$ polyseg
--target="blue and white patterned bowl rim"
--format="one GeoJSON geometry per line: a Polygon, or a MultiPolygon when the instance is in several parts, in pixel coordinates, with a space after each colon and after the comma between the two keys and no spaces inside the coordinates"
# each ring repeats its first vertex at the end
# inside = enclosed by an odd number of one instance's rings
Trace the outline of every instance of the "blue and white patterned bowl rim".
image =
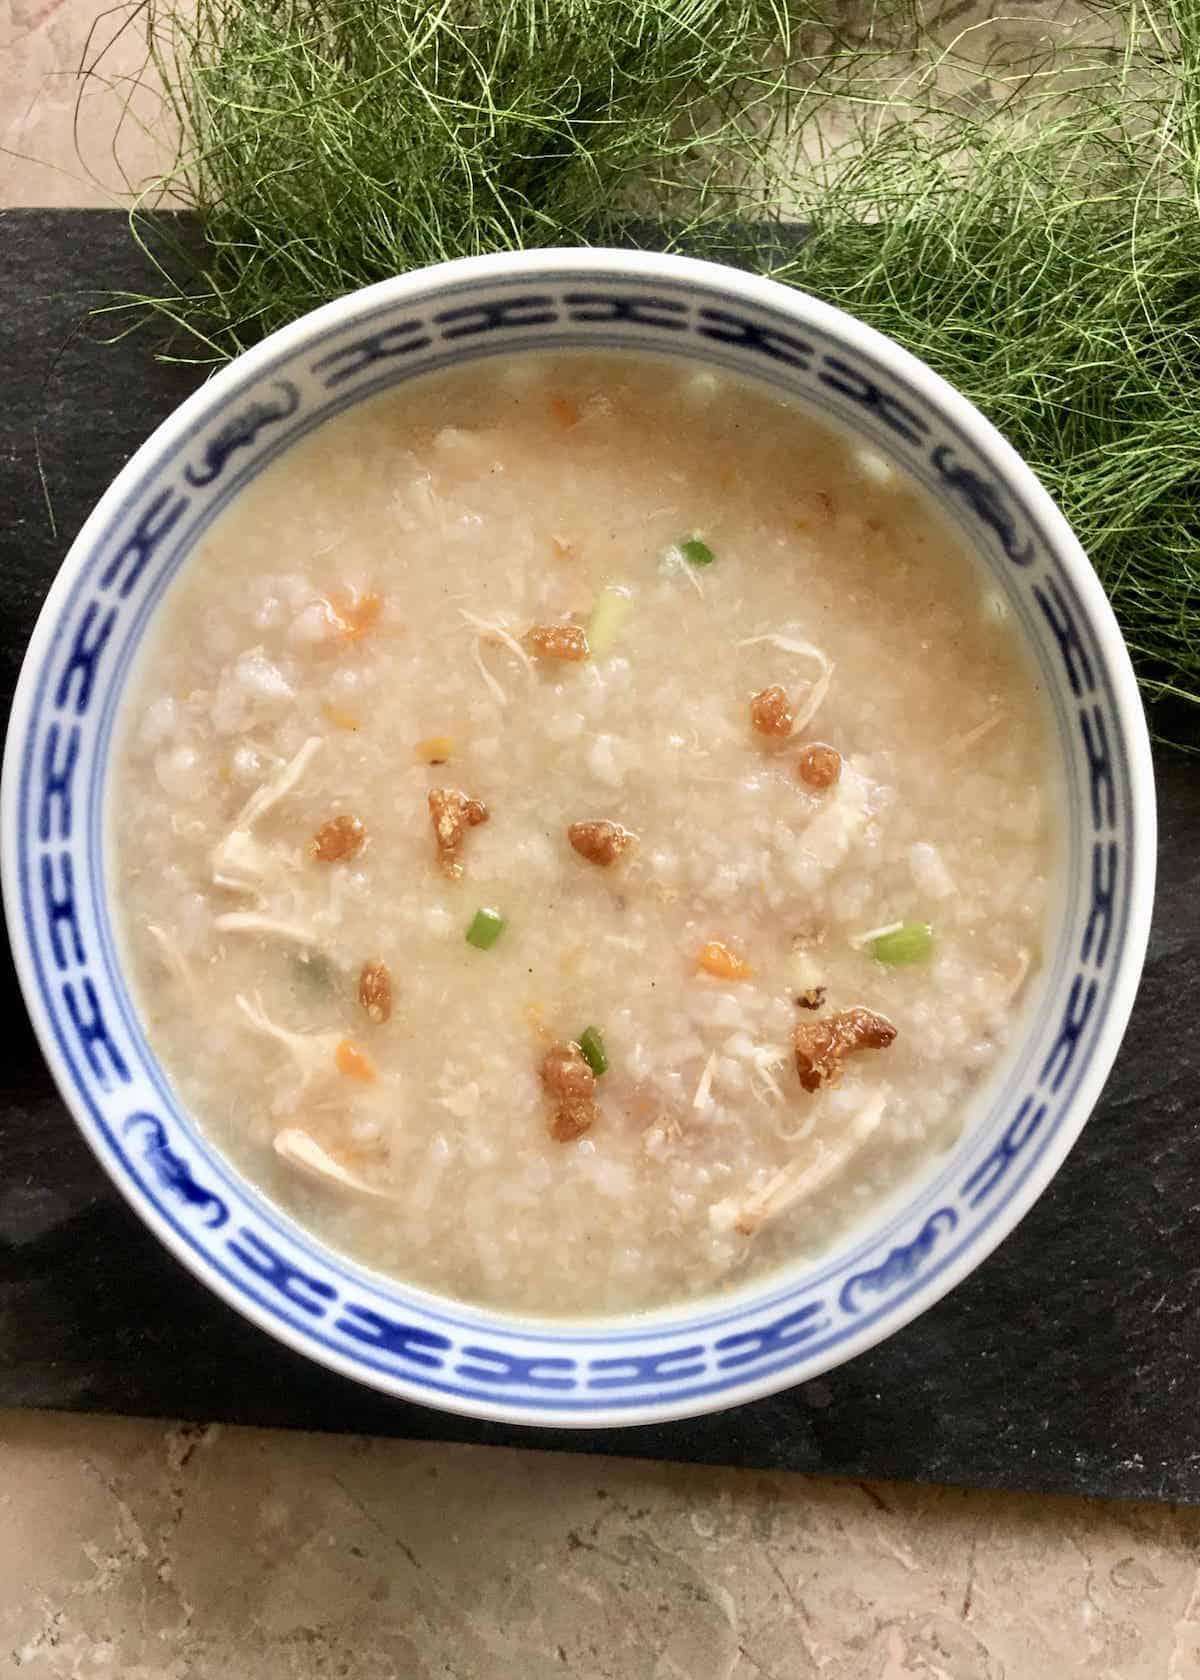
{"type": "Polygon", "coordinates": [[[183,404],[131,459],[89,518],[52,585],[25,658],[7,737],[0,823],[6,910],[21,985],[48,1063],[84,1134],[122,1193],[174,1254],[250,1320],[321,1363],[382,1390],[452,1411],[522,1423],[587,1426],[646,1423],[734,1405],[810,1378],[880,1341],[939,1298],[987,1255],[1047,1184],[1086,1120],[1120,1044],[1145,954],[1153,889],[1155,813],[1148,739],[1129,660],[1102,590],[1074,536],[1029,469],[967,402],[904,350],[828,305],[757,277],[693,259],[602,250],[552,251],[467,259],[387,281],[318,310],[234,361],[183,404]],[[1006,597],[1043,673],[1067,787],[1063,894],[1058,933],[1018,1043],[973,1102],[959,1143],[831,1253],[733,1293],[641,1317],[570,1322],[523,1319],[461,1304],[385,1279],[320,1244],[232,1170],[181,1109],[148,1047],[121,970],[106,889],[107,772],[114,722],[132,659],[168,584],[202,532],[245,482],[307,430],[368,395],[428,370],[520,349],[586,347],[665,352],[757,378],[847,426],[918,479],[957,521],[1006,597]]]}

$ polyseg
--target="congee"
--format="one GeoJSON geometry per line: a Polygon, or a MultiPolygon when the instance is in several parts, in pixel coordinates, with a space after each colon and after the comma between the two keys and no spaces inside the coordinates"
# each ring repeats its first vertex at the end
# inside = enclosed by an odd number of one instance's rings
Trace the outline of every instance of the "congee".
{"type": "Polygon", "coordinates": [[[1041,957],[1053,847],[1046,722],[1034,672],[987,576],[910,480],[773,394],[678,362],[561,353],[492,361],[407,384],[324,423],[259,474],[219,517],[172,587],[126,699],[110,841],[126,946],[149,1040],[185,1106],[238,1168],[327,1244],[410,1283],[499,1308],[554,1314],[640,1310],[727,1288],[830,1245],[960,1133],[966,1095],[1000,1055],[1041,957]]]}

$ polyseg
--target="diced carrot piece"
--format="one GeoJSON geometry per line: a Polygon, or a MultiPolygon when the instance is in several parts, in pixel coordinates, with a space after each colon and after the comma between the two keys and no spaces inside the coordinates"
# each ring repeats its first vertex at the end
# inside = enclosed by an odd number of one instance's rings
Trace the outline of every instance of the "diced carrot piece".
{"type": "Polygon", "coordinates": [[[359,730],[361,726],[361,720],[355,715],[345,711],[332,702],[325,700],[322,704],[322,711],[327,720],[335,727],[353,732],[359,730]]]}
{"type": "Polygon", "coordinates": [[[426,764],[437,765],[446,762],[454,753],[456,746],[454,738],[448,735],[436,735],[417,741],[415,749],[417,758],[426,764]]]}
{"type": "Polygon", "coordinates": [[[715,978],[732,981],[738,981],[751,978],[753,971],[746,962],[721,941],[711,940],[702,947],[697,962],[697,968],[715,978]]]}
{"type": "Polygon", "coordinates": [[[555,419],[563,429],[567,429],[577,424],[581,417],[579,408],[572,400],[560,394],[556,394],[550,397],[550,408],[555,419]]]}
{"type": "Polygon", "coordinates": [[[378,620],[382,607],[382,597],[370,590],[359,597],[341,592],[332,592],[324,598],[326,609],[339,634],[347,641],[356,641],[369,632],[378,620]]]}
{"type": "Polygon", "coordinates": [[[338,1071],[345,1076],[363,1082],[373,1082],[377,1076],[373,1064],[351,1039],[347,1038],[340,1041],[335,1050],[335,1060],[338,1071]]]}

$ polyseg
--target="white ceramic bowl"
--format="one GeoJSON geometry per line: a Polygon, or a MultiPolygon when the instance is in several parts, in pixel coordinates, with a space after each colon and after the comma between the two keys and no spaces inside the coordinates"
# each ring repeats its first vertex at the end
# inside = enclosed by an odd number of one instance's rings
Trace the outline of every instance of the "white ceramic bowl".
{"type": "Polygon", "coordinates": [[[447,1409],[518,1422],[563,1425],[634,1424],[729,1406],[812,1377],[881,1340],[933,1303],[986,1256],[1046,1186],[1089,1115],[1120,1042],[1144,958],[1153,889],[1155,814],[1146,728],[1126,651],[1097,580],[1073,535],[1028,468],[976,410],[911,355],[816,299],[720,266],[673,257],[586,249],[469,259],[393,279],[317,310],[226,366],[152,435],[115,481],[81,531],[50,591],[27,652],[10,724],[4,767],[2,835],[6,907],[21,985],[51,1070],[86,1137],[132,1207],[191,1270],[259,1326],[326,1365],[383,1390],[447,1409]],[[825,1256],[730,1294],[643,1316],[578,1322],[521,1320],[382,1279],[320,1243],[241,1178],[182,1110],[146,1043],[114,939],[105,835],[113,731],[134,652],[202,532],[247,481],[311,427],[370,394],[435,368],[517,350],[577,346],[665,352],[758,379],[850,429],[916,478],[942,504],[988,569],[1031,648],[1049,698],[1065,787],[1063,885],[1034,998],[998,1071],[973,1095],[960,1140],[825,1256]]]}

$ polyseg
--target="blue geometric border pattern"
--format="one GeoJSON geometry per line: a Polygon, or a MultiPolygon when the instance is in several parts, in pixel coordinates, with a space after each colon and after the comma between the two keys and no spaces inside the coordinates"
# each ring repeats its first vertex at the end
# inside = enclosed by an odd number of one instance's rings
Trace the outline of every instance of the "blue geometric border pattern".
{"type": "Polygon", "coordinates": [[[1093,625],[1038,519],[954,419],[830,327],[799,326],[787,310],[729,300],[715,286],[569,268],[557,275],[443,285],[424,305],[389,302],[261,362],[166,449],[150,447],[146,469],[97,534],[52,627],[19,751],[17,903],[43,1030],[61,1058],[84,1129],[118,1182],[204,1278],[294,1345],[382,1387],[475,1411],[494,1401],[529,1416],[701,1408],[773,1375],[803,1377],[880,1319],[903,1316],[904,1302],[986,1237],[1056,1134],[1103,1030],[1128,929],[1133,863],[1132,799],[1126,742],[1093,625]],[[104,892],[103,842],[109,753],[126,677],[156,605],[203,530],[254,474],[316,424],[371,394],[442,366],[516,350],[589,346],[670,354],[763,380],[850,428],[926,486],[967,534],[1030,638],[1053,704],[1068,801],[1064,909],[1044,988],[1048,1006],[1030,1026],[1022,1059],[941,1164],[854,1242],[807,1272],[698,1310],[651,1316],[633,1326],[520,1322],[407,1290],[328,1253],[231,1171],[181,1111],[147,1047],[119,965],[104,892]]]}

